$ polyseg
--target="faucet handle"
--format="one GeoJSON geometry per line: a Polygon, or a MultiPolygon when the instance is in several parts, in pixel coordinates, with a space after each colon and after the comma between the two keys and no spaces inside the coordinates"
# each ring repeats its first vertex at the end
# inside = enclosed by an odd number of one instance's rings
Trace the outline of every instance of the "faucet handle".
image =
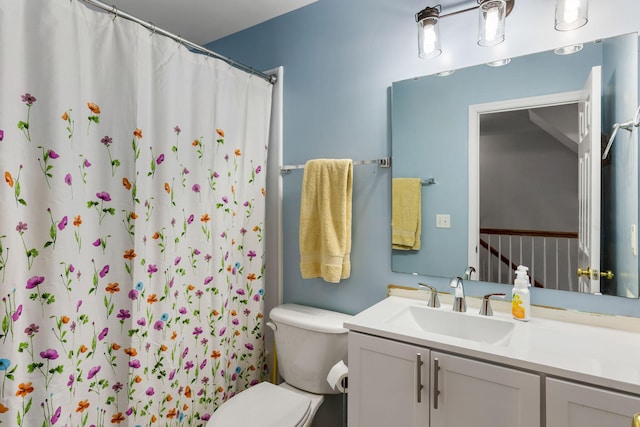
{"type": "Polygon", "coordinates": [[[479,314],[481,315],[488,316],[493,316],[493,311],[490,304],[490,298],[493,297],[498,297],[503,298],[507,295],[504,293],[490,293],[492,294],[488,294],[484,295],[479,314]]]}
{"type": "Polygon", "coordinates": [[[428,288],[430,291],[430,297],[428,303],[428,307],[437,308],[439,308],[441,304],[440,304],[437,290],[432,286],[428,284],[422,283],[418,283],[419,287],[428,288]]]}
{"type": "Polygon", "coordinates": [[[476,272],[476,271],[475,267],[471,266],[470,266],[465,270],[464,275],[464,279],[467,280],[471,280],[471,277],[472,273],[476,272]]]}

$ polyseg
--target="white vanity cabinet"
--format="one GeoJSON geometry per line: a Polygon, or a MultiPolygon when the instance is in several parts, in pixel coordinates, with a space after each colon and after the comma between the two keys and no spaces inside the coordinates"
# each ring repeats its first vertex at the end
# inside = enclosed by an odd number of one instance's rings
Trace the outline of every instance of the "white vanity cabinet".
{"type": "Polygon", "coordinates": [[[556,379],[546,379],[546,407],[547,427],[629,427],[634,414],[640,412],[640,398],[638,397],[594,387],[556,379]]]}
{"type": "Polygon", "coordinates": [[[463,357],[441,353],[431,350],[431,427],[460,426],[489,427],[540,427],[540,376],[514,369],[474,360],[463,357]]]}
{"type": "Polygon", "coordinates": [[[348,405],[348,426],[353,427],[387,427],[391,426],[414,427],[425,427],[429,425],[429,350],[421,347],[358,333],[350,332],[348,340],[349,382],[348,405]]]}

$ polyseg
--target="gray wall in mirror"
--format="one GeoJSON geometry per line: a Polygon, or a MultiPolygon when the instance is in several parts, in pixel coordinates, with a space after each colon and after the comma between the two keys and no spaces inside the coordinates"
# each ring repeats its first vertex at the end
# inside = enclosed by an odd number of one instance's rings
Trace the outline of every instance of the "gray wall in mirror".
{"type": "MultiPolygon", "coordinates": [[[[483,65],[458,70],[448,77],[428,76],[395,82],[392,86],[392,135],[393,177],[434,177],[438,184],[424,187],[422,191],[422,248],[418,251],[392,251],[392,268],[394,272],[411,273],[448,277],[462,274],[468,265],[467,256],[468,232],[468,105],[581,90],[592,67],[607,62],[611,66],[603,68],[603,134],[610,134],[612,122],[630,119],[618,117],[632,115],[635,109],[618,96],[611,95],[617,81],[632,72],[637,87],[638,64],[637,55],[637,34],[615,39],[622,40],[633,38],[633,54],[623,66],[611,59],[610,48],[604,50],[603,45],[615,45],[620,42],[587,43],[582,51],[572,55],[562,56],[546,52],[515,58],[506,67],[494,68],[483,65]],[[451,218],[451,229],[435,228],[436,214],[448,214],[451,218]]],[[[629,135],[621,135],[614,145],[619,152],[612,154],[612,164],[619,164],[631,157],[633,171],[625,170],[624,175],[635,177],[633,182],[622,183],[614,168],[603,169],[603,206],[621,205],[623,198],[627,206],[605,212],[603,219],[604,235],[602,249],[604,260],[628,251],[630,235],[621,235],[613,226],[615,221],[638,224],[637,195],[637,150],[627,151],[629,135]]],[[[638,297],[638,257],[627,260],[635,267],[627,274],[624,287],[603,289],[606,293],[638,297]]],[[[637,104],[637,89],[632,99],[637,104]]]]}

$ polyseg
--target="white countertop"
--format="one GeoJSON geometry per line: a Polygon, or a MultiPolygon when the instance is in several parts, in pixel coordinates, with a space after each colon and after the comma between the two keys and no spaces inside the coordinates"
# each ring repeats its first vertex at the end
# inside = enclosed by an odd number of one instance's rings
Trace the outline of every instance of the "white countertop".
{"type": "MultiPolygon", "coordinates": [[[[424,331],[411,324],[401,325],[388,321],[410,306],[423,307],[430,310],[452,310],[451,304],[441,297],[442,305],[439,309],[428,308],[426,301],[396,296],[390,296],[346,321],[344,326],[350,330],[417,345],[510,366],[520,369],[543,373],[554,377],[583,382],[640,395],[640,333],[631,331],[543,318],[532,318],[528,323],[515,320],[504,310],[505,304],[494,303],[494,318],[514,323],[513,333],[506,341],[499,344],[488,344],[424,331]]],[[[468,297],[469,310],[465,313],[455,313],[464,316],[480,316],[468,297]]]]}

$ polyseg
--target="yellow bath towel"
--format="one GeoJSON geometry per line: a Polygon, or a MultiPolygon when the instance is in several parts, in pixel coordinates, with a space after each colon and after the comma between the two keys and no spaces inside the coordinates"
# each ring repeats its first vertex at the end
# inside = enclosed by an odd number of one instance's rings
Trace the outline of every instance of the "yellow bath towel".
{"type": "Polygon", "coordinates": [[[392,181],[392,248],[400,250],[416,250],[420,249],[421,239],[421,190],[422,186],[420,178],[394,178],[392,181]]]}
{"type": "Polygon", "coordinates": [[[352,213],[352,161],[348,159],[317,159],[308,161],[305,165],[301,196],[300,221],[299,229],[300,267],[303,278],[311,278],[322,277],[326,282],[335,283],[350,276],[351,229],[352,213]]]}

